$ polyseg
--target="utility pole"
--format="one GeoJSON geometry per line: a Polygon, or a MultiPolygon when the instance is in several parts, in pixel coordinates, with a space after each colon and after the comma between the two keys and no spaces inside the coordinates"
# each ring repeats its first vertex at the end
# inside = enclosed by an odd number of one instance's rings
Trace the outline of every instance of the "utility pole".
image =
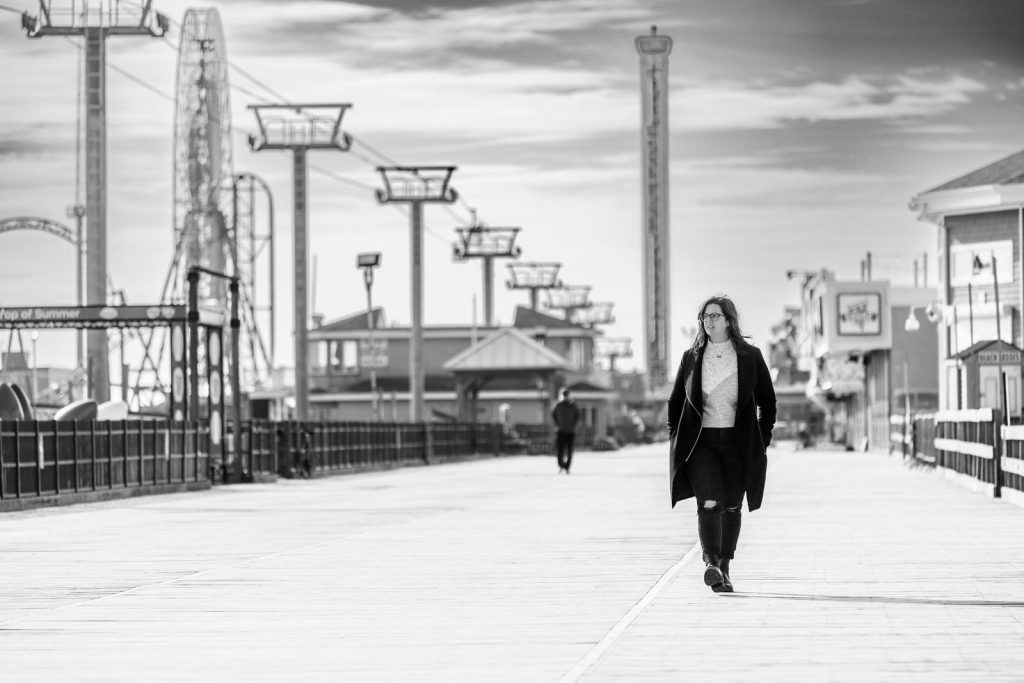
{"type": "Polygon", "coordinates": [[[557,289],[563,286],[562,282],[558,279],[558,272],[561,266],[561,262],[523,262],[507,265],[510,277],[506,284],[509,289],[525,289],[530,291],[530,309],[536,311],[538,307],[538,290],[544,290],[557,289]]]}
{"type": "Polygon", "coordinates": [[[459,197],[450,184],[451,177],[457,166],[430,166],[408,167],[377,167],[384,184],[384,189],[375,191],[379,203],[408,203],[410,207],[410,234],[411,241],[410,256],[412,325],[410,344],[410,421],[421,423],[424,419],[424,395],[425,373],[423,353],[422,301],[423,291],[422,246],[422,205],[427,202],[452,204],[459,197]]]}
{"type": "Polygon", "coordinates": [[[589,301],[590,285],[565,285],[561,288],[547,290],[548,299],[547,308],[563,310],[565,321],[572,321],[577,311],[592,307],[593,303],[589,301]]]}
{"type": "Polygon", "coordinates": [[[351,136],[341,131],[342,118],[352,104],[294,104],[290,105],[264,104],[248,106],[254,113],[259,127],[260,137],[249,136],[250,147],[253,151],[290,149],[293,156],[293,227],[294,318],[295,394],[296,418],[301,422],[309,419],[308,317],[308,182],[307,151],[325,149],[348,152],[352,141],[351,136]]]}
{"type": "Polygon", "coordinates": [[[484,325],[488,327],[494,325],[493,306],[493,259],[498,258],[519,258],[522,249],[514,244],[521,227],[496,227],[486,226],[478,222],[475,210],[471,210],[472,216],[472,225],[466,228],[455,228],[460,240],[453,245],[454,259],[458,261],[466,261],[472,258],[481,258],[483,266],[484,325]]]}
{"type": "MultiPolygon", "coordinates": [[[[85,96],[86,240],[86,300],[89,305],[105,305],[107,292],[107,142],[105,60],[107,36],[136,36],[163,37],[169,28],[168,17],[151,10],[152,0],[146,0],[139,6],[98,1],[93,6],[83,3],[77,12],[73,1],[69,10],[52,11],[52,3],[40,0],[38,17],[22,13],[22,25],[29,38],[55,36],[83,38],[85,59],[83,79],[85,96]]],[[[109,365],[106,330],[92,330],[87,333],[87,362],[90,393],[97,402],[104,402],[110,399],[109,365]]]]}

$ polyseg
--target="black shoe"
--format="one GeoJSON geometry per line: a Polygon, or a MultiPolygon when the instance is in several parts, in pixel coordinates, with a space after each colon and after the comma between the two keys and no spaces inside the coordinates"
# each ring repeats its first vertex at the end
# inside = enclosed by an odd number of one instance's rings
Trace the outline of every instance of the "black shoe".
{"type": "Polygon", "coordinates": [[[713,588],[717,592],[735,592],[729,575],[731,558],[722,558],[719,563],[719,568],[723,575],[723,582],[720,587],[713,588]]]}
{"type": "Polygon", "coordinates": [[[719,568],[715,564],[709,563],[705,566],[704,577],[704,583],[716,592],[720,592],[720,588],[724,583],[724,576],[719,568]]]}

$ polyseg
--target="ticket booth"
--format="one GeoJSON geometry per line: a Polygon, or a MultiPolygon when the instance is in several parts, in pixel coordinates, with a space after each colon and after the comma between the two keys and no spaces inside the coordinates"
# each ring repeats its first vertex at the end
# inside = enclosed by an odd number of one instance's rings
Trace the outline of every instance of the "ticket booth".
{"type": "Polygon", "coordinates": [[[960,363],[962,402],[962,407],[967,409],[984,408],[1000,409],[1001,405],[1000,370],[1005,374],[1007,387],[1007,410],[1014,422],[1018,422],[1021,415],[1021,369],[1024,352],[1019,348],[1004,341],[987,340],[978,342],[956,355],[960,363]]]}

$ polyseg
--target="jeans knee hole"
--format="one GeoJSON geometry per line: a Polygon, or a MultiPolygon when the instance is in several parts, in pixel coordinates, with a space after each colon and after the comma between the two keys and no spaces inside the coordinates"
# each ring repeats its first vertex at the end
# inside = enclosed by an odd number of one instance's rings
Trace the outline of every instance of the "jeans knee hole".
{"type": "Polygon", "coordinates": [[[703,509],[707,510],[711,510],[717,508],[718,502],[714,500],[709,500],[704,502],[703,509]]]}

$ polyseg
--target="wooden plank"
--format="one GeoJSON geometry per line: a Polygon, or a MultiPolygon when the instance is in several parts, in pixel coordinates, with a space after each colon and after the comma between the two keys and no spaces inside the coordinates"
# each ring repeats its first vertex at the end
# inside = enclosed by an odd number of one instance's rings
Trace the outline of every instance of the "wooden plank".
{"type": "Polygon", "coordinates": [[[935,449],[944,451],[964,454],[991,460],[993,457],[993,445],[975,443],[956,439],[940,438],[934,438],[935,449]]]}
{"type": "Polygon", "coordinates": [[[935,418],[936,422],[993,422],[993,411],[990,407],[981,409],[971,409],[959,410],[939,411],[935,413],[935,418]]]}
{"type": "Polygon", "coordinates": [[[732,572],[738,593],[715,595],[702,584],[699,557],[681,561],[694,546],[696,525],[692,499],[669,509],[665,478],[666,445],[658,444],[608,453],[577,453],[571,476],[559,475],[551,457],[498,458],[427,468],[403,468],[351,476],[216,488],[209,491],[0,515],[4,551],[0,587],[0,639],[4,676],[12,680],[423,681],[558,680],[573,672],[584,681],[685,680],[708,668],[708,653],[721,652],[715,680],[1018,680],[1024,667],[1024,585],[1006,569],[1024,565],[1024,534],[1007,533],[1024,525],[1024,509],[952,487],[932,470],[910,470],[890,456],[829,450],[772,451],[764,508],[743,518],[743,534],[732,572]]]}
{"type": "Polygon", "coordinates": [[[1024,476],[1024,460],[1017,458],[1013,458],[1005,456],[1002,456],[1000,460],[1003,471],[1022,476],[1024,476]]]}

